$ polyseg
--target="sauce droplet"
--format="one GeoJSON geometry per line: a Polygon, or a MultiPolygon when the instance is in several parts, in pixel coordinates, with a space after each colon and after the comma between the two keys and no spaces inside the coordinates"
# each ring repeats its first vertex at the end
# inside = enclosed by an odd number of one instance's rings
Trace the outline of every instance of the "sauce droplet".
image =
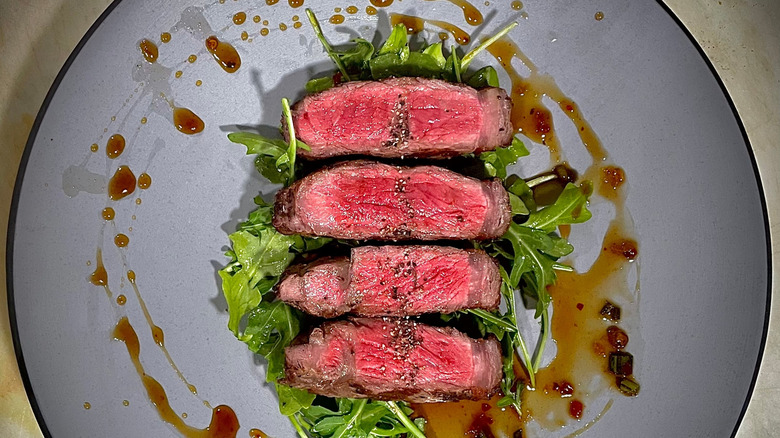
{"type": "Polygon", "coordinates": [[[239,12],[235,14],[234,15],[232,19],[232,20],[234,24],[239,25],[243,24],[246,20],[246,13],[244,12],[239,12]]]}
{"type": "Polygon", "coordinates": [[[93,285],[100,286],[107,286],[108,282],[108,275],[106,270],[103,264],[102,257],[102,250],[98,248],[96,256],[96,267],[94,271],[90,277],[90,281],[93,285]]]}
{"type": "Polygon", "coordinates": [[[350,14],[355,14],[358,12],[358,8],[355,6],[350,6],[346,8],[346,11],[350,14]]]}
{"type": "Polygon", "coordinates": [[[301,7],[304,3],[304,0],[288,0],[288,3],[290,7],[295,8],[301,7]]]}
{"type": "Polygon", "coordinates": [[[292,18],[293,21],[295,22],[299,21],[299,17],[298,15],[294,15],[292,18]]]}
{"type": "Polygon", "coordinates": [[[340,24],[344,22],[345,18],[343,15],[337,14],[335,14],[330,17],[329,22],[332,24],[340,24]]]}
{"type": "Polygon", "coordinates": [[[91,408],[91,404],[88,402],[84,402],[83,406],[85,410],[89,410],[91,408]]]}
{"type": "Polygon", "coordinates": [[[171,38],[171,34],[167,32],[165,32],[161,34],[160,38],[162,43],[166,43],[170,42],[171,38]]]}
{"type": "Polygon", "coordinates": [[[512,9],[517,10],[521,10],[523,7],[523,3],[520,1],[514,0],[511,4],[512,9]]]}
{"type": "Polygon", "coordinates": [[[262,18],[258,15],[256,15],[253,17],[253,21],[256,23],[260,23],[261,19],[262,18]]]}
{"type": "Polygon", "coordinates": [[[102,210],[101,214],[103,219],[107,221],[114,219],[115,215],[115,213],[114,209],[110,207],[107,207],[102,210]]]}
{"type": "Polygon", "coordinates": [[[279,29],[282,31],[286,31],[287,29],[287,25],[284,23],[280,23],[279,25],[279,29]]]}
{"type": "Polygon", "coordinates": [[[116,299],[116,303],[121,306],[125,305],[126,303],[126,296],[122,294],[119,294],[116,299]]]}
{"type": "Polygon", "coordinates": [[[295,22],[293,26],[296,29],[298,29],[302,27],[302,23],[300,22],[295,22]]]}
{"type": "Polygon", "coordinates": [[[116,246],[122,248],[122,247],[126,247],[129,243],[129,237],[124,234],[120,233],[114,237],[114,242],[116,246]]]}
{"type": "Polygon", "coordinates": [[[198,88],[199,87],[202,85],[202,80],[196,80],[195,84],[198,88]]]}
{"type": "Polygon", "coordinates": [[[266,0],[266,4],[270,6],[275,4],[278,3],[279,0],[266,0]]]}
{"type": "Polygon", "coordinates": [[[595,19],[595,20],[599,21],[603,20],[604,16],[604,13],[600,11],[598,12],[596,12],[594,17],[595,19]]]}
{"type": "Polygon", "coordinates": [[[370,2],[373,6],[378,7],[386,7],[390,6],[393,2],[393,0],[370,0],[370,2]]]}
{"type": "Polygon", "coordinates": [[[145,124],[147,123],[147,119],[146,117],[142,117],[140,121],[141,124],[145,124]]]}
{"type": "Polygon", "coordinates": [[[241,64],[241,60],[239,55],[235,48],[230,44],[219,40],[216,36],[211,36],[206,39],[205,44],[207,49],[220,66],[228,73],[233,73],[238,70],[241,64]]]}
{"type": "Polygon", "coordinates": [[[93,152],[97,152],[99,149],[99,145],[98,147],[97,143],[93,143],[90,147],[90,150],[93,152]]]}
{"type": "Polygon", "coordinates": [[[123,136],[119,134],[114,134],[108,139],[106,147],[106,153],[109,158],[114,159],[120,156],[124,150],[126,144],[125,140],[123,136]]]}
{"type": "Polygon", "coordinates": [[[123,400],[123,402],[122,402],[124,406],[129,406],[130,403],[129,400],[123,400]]]}
{"type": "Polygon", "coordinates": [[[252,438],[268,438],[268,437],[265,433],[258,429],[252,428],[254,429],[250,429],[249,433],[249,437],[252,438]]]}
{"type": "Polygon", "coordinates": [[[142,39],[139,44],[139,48],[147,62],[151,63],[155,63],[158,57],[159,53],[157,46],[152,42],[146,39],[142,39]]]}
{"type": "Polygon", "coordinates": [[[366,13],[370,16],[376,15],[378,13],[377,9],[372,6],[367,6],[366,9],[366,13]]]}
{"type": "Polygon", "coordinates": [[[128,166],[123,165],[119,167],[115,173],[109,181],[108,188],[108,193],[111,200],[119,200],[133,193],[136,185],[136,177],[128,166]]]}
{"type": "MultiPolygon", "coordinates": [[[[142,173],[138,178],[138,185],[139,189],[147,189],[151,186],[152,181],[151,177],[146,173],[142,173]]],[[[139,204],[141,203],[137,201],[138,205],[139,204]]]]}
{"type": "Polygon", "coordinates": [[[193,63],[197,60],[197,56],[195,54],[191,54],[187,59],[187,60],[189,63],[193,63]]]}
{"type": "Polygon", "coordinates": [[[267,28],[263,28],[262,30],[261,28],[260,34],[263,36],[267,36],[269,33],[269,29],[267,28]]]}
{"type": "Polygon", "coordinates": [[[173,112],[173,120],[174,124],[179,131],[185,134],[191,135],[203,131],[205,124],[194,112],[186,108],[176,107],[173,112]]]}
{"type": "Polygon", "coordinates": [[[183,72],[184,71],[179,70],[175,72],[175,78],[180,78],[182,76],[183,72]]]}
{"type": "Polygon", "coordinates": [[[241,34],[241,39],[244,41],[248,40],[249,36],[247,31],[243,31],[241,34]]]}

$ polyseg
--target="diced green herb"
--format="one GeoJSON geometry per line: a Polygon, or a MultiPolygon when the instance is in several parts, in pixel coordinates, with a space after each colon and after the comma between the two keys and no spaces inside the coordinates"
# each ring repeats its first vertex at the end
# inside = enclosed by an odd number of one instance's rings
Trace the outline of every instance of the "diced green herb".
{"type": "Polygon", "coordinates": [[[610,353],[609,358],[609,368],[612,373],[619,376],[627,376],[633,374],[633,355],[627,352],[620,351],[610,353]]]}
{"type": "Polygon", "coordinates": [[[640,390],[640,384],[630,377],[617,377],[617,382],[619,390],[626,396],[637,396],[640,390]]]}

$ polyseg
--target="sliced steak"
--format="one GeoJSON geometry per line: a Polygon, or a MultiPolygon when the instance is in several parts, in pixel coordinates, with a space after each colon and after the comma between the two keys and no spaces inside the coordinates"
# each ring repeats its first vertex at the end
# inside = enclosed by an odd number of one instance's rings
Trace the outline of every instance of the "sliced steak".
{"type": "Polygon", "coordinates": [[[508,228],[511,218],[508,194],[498,180],[480,181],[437,166],[402,167],[361,160],[341,163],[315,172],[277,193],[275,202],[273,224],[280,233],[364,240],[368,239],[385,240],[418,239],[423,240],[452,239],[488,239],[501,237],[508,228]]]}
{"type": "Polygon", "coordinates": [[[467,250],[438,246],[365,246],[352,249],[351,260],[344,258],[323,258],[306,265],[297,265],[290,268],[279,285],[279,298],[307,313],[328,318],[348,313],[364,316],[403,316],[430,313],[450,313],[460,310],[478,308],[493,311],[499,306],[501,280],[497,263],[483,251],[471,249],[467,250]]]}
{"type": "Polygon", "coordinates": [[[311,147],[311,152],[298,148],[298,155],[312,159],[346,155],[368,155],[382,157],[446,157],[494,149],[511,143],[514,132],[510,118],[512,103],[505,91],[499,88],[488,88],[477,90],[465,85],[430,79],[404,77],[373,81],[360,81],[348,82],[325,91],[307,96],[292,108],[293,121],[297,137],[311,147]]]}
{"type": "Polygon", "coordinates": [[[408,319],[382,318],[383,319],[363,318],[346,321],[326,322],[323,326],[312,331],[306,343],[288,347],[285,352],[285,377],[280,383],[308,390],[316,394],[334,397],[369,398],[381,400],[401,400],[418,403],[447,401],[463,399],[484,399],[496,392],[501,378],[502,364],[500,345],[496,339],[472,339],[452,328],[438,328],[424,325],[408,319]]]}

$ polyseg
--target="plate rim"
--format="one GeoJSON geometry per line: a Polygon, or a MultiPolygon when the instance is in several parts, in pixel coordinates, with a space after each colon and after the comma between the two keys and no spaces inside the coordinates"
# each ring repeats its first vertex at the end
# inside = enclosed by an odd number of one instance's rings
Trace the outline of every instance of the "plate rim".
{"type": "MultiPolygon", "coordinates": [[[[18,208],[22,186],[32,148],[37,138],[39,128],[53,98],[70,67],[95,32],[122,0],[113,0],[89,28],[71,52],[52,83],[38,111],[23,151],[15,180],[10,208],[6,240],[6,288],[10,330],[17,364],[27,397],[38,425],[44,437],[51,438],[52,434],[47,427],[33,390],[32,383],[25,364],[17,323],[13,282],[13,256],[18,208]]],[[[761,367],[766,347],[771,310],[773,283],[772,243],[766,195],[753,148],[740,115],[720,75],[705,51],[682,21],[663,0],[654,0],[683,32],[705,63],[715,79],[731,110],[745,143],[759,194],[766,243],[767,271],[767,288],[764,319],[760,344],[750,385],[741,410],[730,436],[735,437],[742,423],[753,395],[761,367]]]]}

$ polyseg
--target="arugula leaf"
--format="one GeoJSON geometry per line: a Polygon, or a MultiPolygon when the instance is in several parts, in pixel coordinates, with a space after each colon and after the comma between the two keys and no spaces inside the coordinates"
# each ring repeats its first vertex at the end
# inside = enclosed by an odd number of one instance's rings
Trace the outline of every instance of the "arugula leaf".
{"type": "Polygon", "coordinates": [[[288,251],[294,240],[289,237],[282,235],[272,228],[263,228],[258,226],[257,235],[245,230],[239,230],[229,236],[233,246],[232,253],[235,259],[224,269],[219,272],[222,282],[223,293],[227,301],[229,314],[228,327],[237,337],[242,338],[239,332],[239,323],[242,317],[251,309],[258,305],[262,299],[262,295],[270,290],[294,257],[288,251]],[[263,281],[267,279],[272,281],[263,281]]]}
{"type": "Polygon", "coordinates": [[[474,73],[467,82],[468,85],[477,89],[488,87],[500,87],[497,71],[491,66],[486,66],[474,73]]]}
{"type": "Polygon", "coordinates": [[[377,55],[387,54],[389,53],[396,54],[402,58],[406,57],[409,53],[407,29],[405,25],[401,23],[395,25],[387,39],[378,52],[377,55]]]}
{"type": "Polygon", "coordinates": [[[324,49],[336,65],[345,80],[350,81],[351,79],[341,59],[329,44],[322,31],[319,23],[314,13],[311,9],[307,8],[306,11],[309,21],[317,37],[320,41],[324,49]]]}
{"type": "Polygon", "coordinates": [[[286,386],[288,385],[275,384],[276,391],[279,399],[279,407],[280,411],[283,415],[290,416],[310,407],[317,396],[301,389],[286,386]]]}
{"type": "Polygon", "coordinates": [[[245,145],[247,148],[247,155],[252,155],[256,153],[255,166],[259,173],[268,179],[271,183],[282,184],[287,181],[282,169],[280,169],[275,165],[280,156],[285,155],[288,145],[286,141],[279,139],[270,139],[257,134],[245,132],[235,132],[228,134],[228,139],[233,142],[245,145]]]}
{"type": "Polygon", "coordinates": [[[310,80],[306,83],[305,88],[307,93],[311,94],[324,91],[333,87],[335,84],[334,78],[331,76],[325,76],[327,77],[315,78],[310,80]]]}
{"type": "Polygon", "coordinates": [[[531,214],[524,226],[543,230],[549,232],[554,231],[558,226],[566,224],[582,223],[591,218],[592,214],[587,208],[588,194],[585,186],[579,187],[571,183],[569,183],[553,204],[531,214]]]}
{"type": "Polygon", "coordinates": [[[529,152],[520,139],[514,137],[511,145],[504,147],[500,147],[493,151],[482,152],[478,157],[483,163],[487,174],[492,177],[497,177],[503,179],[507,178],[507,167],[515,163],[520,158],[529,155],[529,152]]]}
{"type": "Polygon", "coordinates": [[[241,340],[247,343],[250,350],[263,356],[267,360],[266,380],[269,382],[278,380],[284,376],[284,348],[288,346],[298,334],[300,330],[300,322],[302,315],[299,311],[281,301],[262,301],[249,312],[247,318],[247,324],[241,340]]]}

